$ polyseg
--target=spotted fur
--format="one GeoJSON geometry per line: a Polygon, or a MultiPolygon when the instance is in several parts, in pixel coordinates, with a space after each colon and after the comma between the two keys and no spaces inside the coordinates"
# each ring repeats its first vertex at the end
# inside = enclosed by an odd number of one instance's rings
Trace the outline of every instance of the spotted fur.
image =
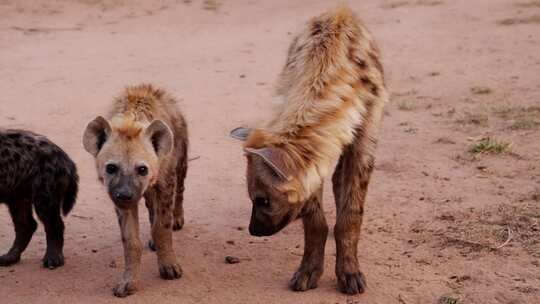
{"type": "Polygon", "coordinates": [[[0,256],[0,266],[7,266],[19,261],[22,253],[28,245],[37,226],[32,214],[33,206],[38,217],[44,224],[47,240],[47,248],[43,260],[43,266],[52,269],[64,264],[63,248],[64,242],[64,224],[60,213],[67,215],[74,206],[78,190],[78,178],[76,165],[62,149],[43,136],[28,131],[0,129],[0,203],[6,203],[13,221],[16,235],[14,242],[9,252],[4,255],[0,256]]]}

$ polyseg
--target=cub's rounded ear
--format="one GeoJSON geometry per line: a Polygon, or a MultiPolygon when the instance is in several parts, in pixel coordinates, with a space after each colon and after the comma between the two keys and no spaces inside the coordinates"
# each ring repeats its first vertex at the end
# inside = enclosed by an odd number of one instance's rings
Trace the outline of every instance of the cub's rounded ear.
{"type": "Polygon", "coordinates": [[[240,127],[233,129],[230,133],[230,137],[243,141],[245,141],[251,132],[252,130],[251,128],[240,127]]]}
{"type": "Polygon", "coordinates": [[[96,157],[99,152],[110,135],[111,131],[111,127],[108,121],[102,116],[95,117],[95,119],[88,123],[83,135],[83,145],[86,151],[96,157]]]}
{"type": "Polygon", "coordinates": [[[163,121],[159,120],[155,120],[145,129],[145,135],[151,142],[158,157],[162,157],[169,154],[172,150],[174,141],[174,137],[171,130],[163,121]]]}

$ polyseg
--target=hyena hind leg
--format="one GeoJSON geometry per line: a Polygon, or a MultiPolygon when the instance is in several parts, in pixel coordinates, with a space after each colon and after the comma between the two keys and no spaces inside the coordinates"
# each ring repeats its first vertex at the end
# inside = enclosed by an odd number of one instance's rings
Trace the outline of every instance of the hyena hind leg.
{"type": "Polygon", "coordinates": [[[324,253],[328,232],[328,228],[322,207],[322,184],[320,188],[311,199],[306,202],[306,209],[302,216],[305,243],[304,248],[304,253],[300,267],[293,276],[290,282],[290,288],[295,291],[305,291],[311,289],[316,288],[319,280],[323,273],[324,267],[324,253]]]}
{"type": "Polygon", "coordinates": [[[43,264],[43,267],[51,269],[64,265],[63,244],[64,246],[64,224],[60,214],[60,203],[50,203],[47,201],[42,201],[35,204],[35,209],[38,216],[44,225],[46,236],[47,245],[46,252],[42,260],[43,264]]]}
{"type": "Polygon", "coordinates": [[[37,224],[32,215],[32,207],[30,201],[22,201],[18,202],[14,202],[8,203],[9,211],[14,225],[16,236],[11,248],[6,254],[0,256],[0,266],[8,266],[18,262],[20,259],[22,252],[25,250],[31,239],[33,234],[37,228],[37,224]]]}

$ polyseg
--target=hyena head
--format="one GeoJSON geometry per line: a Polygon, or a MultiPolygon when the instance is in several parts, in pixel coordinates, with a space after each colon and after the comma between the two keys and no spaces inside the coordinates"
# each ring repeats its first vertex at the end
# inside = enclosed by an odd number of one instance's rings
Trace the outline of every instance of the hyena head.
{"type": "Polygon", "coordinates": [[[161,120],[155,120],[146,126],[129,117],[117,116],[110,122],[99,116],[88,124],[83,136],[83,143],[86,150],[95,157],[97,170],[99,179],[107,188],[109,196],[118,208],[130,208],[133,204],[137,204],[149,186],[153,185],[159,176],[160,161],[172,151],[173,143],[173,134],[169,127],[161,120]]]}
{"type": "MultiPolygon", "coordinates": [[[[253,148],[245,147],[244,149],[247,160],[247,172],[246,176],[249,196],[252,202],[252,211],[249,228],[250,234],[256,236],[267,236],[272,235],[278,232],[299,216],[304,207],[306,200],[301,197],[302,185],[299,181],[290,158],[284,150],[274,146],[264,146],[266,147],[253,148]]],[[[237,128],[231,132],[231,136],[236,139],[246,140],[251,130],[244,128],[237,128]]]]}

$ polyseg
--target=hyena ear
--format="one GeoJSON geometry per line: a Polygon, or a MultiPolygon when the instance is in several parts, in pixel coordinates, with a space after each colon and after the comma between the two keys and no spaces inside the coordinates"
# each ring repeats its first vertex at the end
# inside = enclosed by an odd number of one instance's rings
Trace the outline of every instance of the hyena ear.
{"type": "Polygon", "coordinates": [[[251,132],[252,130],[251,128],[240,127],[233,129],[230,133],[230,137],[243,141],[245,141],[251,132]]]}
{"type": "Polygon", "coordinates": [[[83,145],[86,151],[96,157],[99,152],[108,138],[111,132],[111,127],[108,121],[102,116],[98,116],[88,124],[84,132],[83,137],[83,145]]]}
{"type": "Polygon", "coordinates": [[[275,148],[267,147],[257,149],[249,148],[244,148],[244,151],[249,154],[256,155],[262,158],[267,165],[281,178],[285,180],[289,180],[288,175],[284,172],[288,172],[287,171],[284,164],[282,152],[275,148]]]}
{"type": "Polygon", "coordinates": [[[168,154],[172,151],[174,138],[173,134],[171,130],[163,121],[159,120],[155,120],[145,129],[145,135],[151,142],[155,150],[158,157],[162,157],[168,154]]]}

